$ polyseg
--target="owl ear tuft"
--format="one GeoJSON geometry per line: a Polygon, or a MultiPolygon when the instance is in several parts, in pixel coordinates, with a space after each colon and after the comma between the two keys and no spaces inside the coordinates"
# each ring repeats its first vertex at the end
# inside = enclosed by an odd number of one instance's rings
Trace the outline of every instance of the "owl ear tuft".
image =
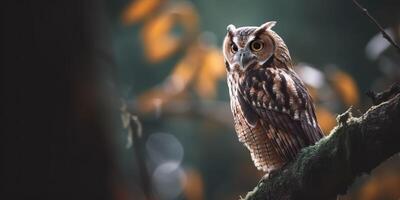
{"type": "Polygon", "coordinates": [[[268,22],[267,22],[260,26],[261,27],[266,30],[269,30],[276,25],[277,22],[275,21],[270,21],[268,22]]]}
{"type": "Polygon", "coordinates": [[[260,33],[268,30],[272,30],[270,29],[275,26],[277,22],[275,21],[271,21],[267,22],[263,24],[258,28],[257,29],[255,32],[256,33],[260,33]]]}
{"type": "Polygon", "coordinates": [[[231,24],[227,26],[227,30],[229,35],[232,36],[233,36],[233,32],[235,31],[236,27],[233,25],[231,24]]]}

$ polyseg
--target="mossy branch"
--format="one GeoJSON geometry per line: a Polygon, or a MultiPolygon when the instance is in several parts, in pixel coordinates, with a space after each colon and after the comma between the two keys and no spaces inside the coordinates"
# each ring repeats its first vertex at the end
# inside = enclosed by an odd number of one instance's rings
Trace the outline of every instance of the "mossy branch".
{"type": "Polygon", "coordinates": [[[396,153],[400,152],[400,95],[398,90],[388,90],[387,92],[393,94],[380,95],[379,97],[385,96],[391,99],[386,99],[378,105],[372,107],[364,114],[360,117],[353,117],[350,110],[338,117],[338,126],[334,128],[329,136],[323,139],[313,146],[303,149],[295,161],[287,165],[266,179],[262,179],[258,184],[255,189],[247,194],[245,200],[268,199],[274,200],[283,199],[287,200],[308,199],[335,199],[338,194],[343,194],[352,183],[356,177],[364,173],[368,173],[374,168],[387,159],[396,153]]]}

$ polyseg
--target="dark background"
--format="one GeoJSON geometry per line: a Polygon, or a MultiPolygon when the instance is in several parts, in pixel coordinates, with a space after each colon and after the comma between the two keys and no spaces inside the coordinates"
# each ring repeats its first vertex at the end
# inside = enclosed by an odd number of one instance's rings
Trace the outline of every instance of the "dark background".
{"type": "MultiPolygon", "coordinates": [[[[326,66],[333,65],[350,76],[357,86],[359,99],[358,108],[361,112],[371,104],[363,93],[371,88],[378,90],[398,79],[399,58],[390,47],[376,59],[368,59],[365,52],[366,45],[378,32],[375,26],[349,1],[288,1],[234,1],[222,0],[166,1],[144,18],[134,23],[126,24],[120,17],[132,1],[86,1],[70,0],[66,1],[41,1],[23,2],[7,1],[2,4],[3,25],[2,30],[2,126],[1,199],[144,199],[145,194],[140,180],[141,174],[135,148],[125,149],[127,131],[122,127],[119,110],[121,98],[127,103],[132,113],[138,116],[143,125],[143,137],[133,143],[142,148],[155,199],[236,199],[251,189],[262,175],[253,166],[247,151],[237,140],[233,127],[228,124],[230,120],[227,89],[223,76],[216,81],[216,96],[204,99],[192,86],[185,90],[182,98],[173,98],[158,111],[146,111],[142,109],[139,99],[147,92],[164,83],[179,62],[186,54],[191,42],[160,62],[151,62],[146,57],[141,31],[148,21],[168,7],[184,2],[191,6],[197,14],[199,34],[207,31],[213,47],[218,49],[226,32],[226,25],[232,23],[238,27],[244,25],[259,25],[268,20],[279,21],[274,30],[282,36],[289,48],[295,63],[306,62],[321,70],[329,80],[330,73],[326,66]],[[206,111],[209,104],[220,106],[222,111],[206,111]],[[169,112],[189,105],[189,112],[169,112]],[[213,119],[218,113],[222,113],[223,122],[213,119]]],[[[376,170],[374,178],[362,177],[347,198],[352,199],[399,199],[399,159],[395,158],[376,170]]],[[[399,30],[400,1],[395,0],[360,1],[383,26],[399,30]]],[[[327,107],[332,115],[343,112],[347,105],[339,100],[331,100],[342,106],[327,107]]],[[[182,30],[178,28],[174,32],[179,34],[182,30]]]]}

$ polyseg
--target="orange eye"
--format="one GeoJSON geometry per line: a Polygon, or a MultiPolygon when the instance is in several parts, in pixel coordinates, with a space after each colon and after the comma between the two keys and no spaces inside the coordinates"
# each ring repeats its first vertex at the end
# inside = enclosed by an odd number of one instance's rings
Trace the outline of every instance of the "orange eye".
{"type": "Polygon", "coordinates": [[[259,51],[263,49],[264,45],[261,41],[253,41],[250,46],[251,50],[254,51],[259,51]]]}
{"type": "Polygon", "coordinates": [[[232,53],[236,53],[238,50],[238,49],[237,45],[233,43],[231,46],[231,49],[232,53]]]}

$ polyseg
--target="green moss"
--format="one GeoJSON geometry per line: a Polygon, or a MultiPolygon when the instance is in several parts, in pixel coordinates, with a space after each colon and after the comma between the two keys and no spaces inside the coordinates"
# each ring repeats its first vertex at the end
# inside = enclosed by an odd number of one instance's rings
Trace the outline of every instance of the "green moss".
{"type": "Polygon", "coordinates": [[[299,154],[296,160],[286,166],[259,183],[255,189],[247,194],[245,199],[335,199],[337,194],[345,193],[348,187],[359,174],[371,171],[372,169],[395,153],[400,152],[400,146],[393,142],[400,140],[398,131],[400,127],[400,106],[398,106],[400,95],[385,103],[371,108],[362,116],[358,118],[352,116],[350,109],[338,117],[338,125],[332,130],[330,135],[322,139],[314,145],[303,149],[299,154]]]}

